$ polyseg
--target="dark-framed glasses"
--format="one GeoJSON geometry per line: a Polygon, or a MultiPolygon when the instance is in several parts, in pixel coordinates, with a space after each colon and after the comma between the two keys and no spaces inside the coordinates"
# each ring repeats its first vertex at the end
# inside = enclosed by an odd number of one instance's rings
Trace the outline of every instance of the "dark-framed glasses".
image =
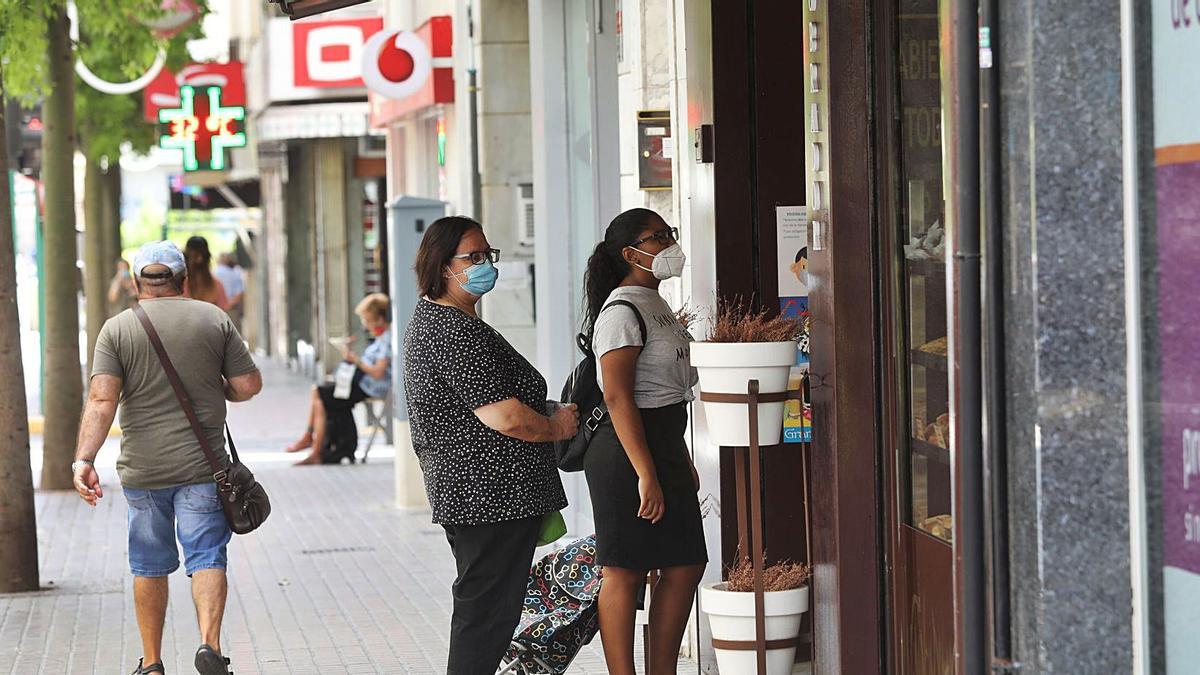
{"type": "Polygon", "coordinates": [[[648,236],[637,240],[631,243],[630,246],[636,247],[648,241],[658,241],[665,244],[669,244],[678,240],[679,232],[678,227],[670,227],[659,230],[648,236]]]}
{"type": "Polygon", "coordinates": [[[498,263],[501,257],[501,253],[500,249],[490,248],[486,250],[477,251],[451,256],[452,259],[464,259],[475,265],[482,264],[489,259],[492,263],[498,263]]]}

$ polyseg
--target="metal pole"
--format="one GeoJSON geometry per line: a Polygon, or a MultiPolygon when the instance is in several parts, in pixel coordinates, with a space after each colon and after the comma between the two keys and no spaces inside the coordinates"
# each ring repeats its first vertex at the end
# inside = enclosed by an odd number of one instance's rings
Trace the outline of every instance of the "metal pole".
{"type": "Polygon", "coordinates": [[[980,51],[988,50],[990,63],[980,63],[982,211],[983,253],[983,294],[984,353],[982,389],[985,393],[983,458],[985,474],[985,521],[989,529],[986,533],[988,572],[991,657],[995,665],[1011,664],[1012,657],[1009,548],[1007,424],[1005,404],[1006,359],[1004,337],[1003,231],[1002,226],[999,97],[999,76],[995,68],[998,19],[998,0],[980,0],[980,51]]]}
{"type": "Polygon", "coordinates": [[[758,414],[759,380],[753,379],[748,382],[748,390],[750,477],[750,502],[752,562],[755,609],[756,651],[758,675],[766,675],[765,593],[763,576],[764,560],[762,514],[761,455],[758,414]]]}
{"type": "Polygon", "coordinates": [[[984,537],[982,433],[981,344],[980,191],[980,139],[978,29],[978,0],[946,0],[947,11],[942,32],[950,38],[943,52],[944,83],[943,100],[951,125],[946,149],[949,205],[953,220],[953,292],[951,308],[957,339],[952,343],[954,408],[957,446],[952,454],[954,473],[954,557],[957,672],[966,675],[985,672],[987,667],[986,572],[984,537]]]}
{"type": "Polygon", "coordinates": [[[470,127],[471,151],[471,167],[472,209],[474,218],[478,221],[482,221],[483,215],[480,165],[478,95],[477,72],[475,65],[475,56],[473,8],[470,4],[467,8],[470,63],[468,70],[468,115],[470,127]]]}
{"type": "Polygon", "coordinates": [[[1138,44],[1150,41],[1149,9],[1135,0],[1121,0],[1122,97],[1125,287],[1129,502],[1132,595],[1133,675],[1140,675],[1162,669],[1160,655],[1151,638],[1152,611],[1154,607],[1150,564],[1146,451],[1152,449],[1145,446],[1146,410],[1143,406],[1143,302],[1141,232],[1141,194],[1145,188],[1140,153],[1148,141],[1139,134],[1142,118],[1153,118],[1152,102],[1144,95],[1152,90],[1153,76],[1147,78],[1140,65],[1137,52],[1138,44]]]}
{"type": "Polygon", "coordinates": [[[46,316],[45,261],[45,243],[42,213],[42,206],[38,194],[41,185],[40,180],[35,187],[34,201],[35,205],[34,212],[36,240],[36,265],[38,285],[38,323],[39,343],[38,362],[39,366],[38,381],[39,412],[44,418],[45,412],[45,399],[46,393],[45,376],[46,332],[45,326],[46,316]]]}
{"type": "Polygon", "coordinates": [[[748,453],[743,455],[739,448],[734,451],[736,513],[738,528],[738,542],[736,554],[739,562],[750,557],[750,546],[749,527],[750,523],[748,485],[748,466],[749,458],[748,453]]]}

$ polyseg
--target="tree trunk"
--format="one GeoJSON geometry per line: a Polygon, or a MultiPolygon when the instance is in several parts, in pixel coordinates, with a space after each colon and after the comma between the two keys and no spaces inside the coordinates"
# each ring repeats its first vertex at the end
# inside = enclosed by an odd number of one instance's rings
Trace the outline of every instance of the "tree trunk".
{"type": "MultiPolygon", "coordinates": [[[[35,512],[30,455],[28,417],[21,346],[21,335],[16,294],[15,257],[6,134],[0,133],[0,371],[6,375],[0,379],[0,543],[0,593],[18,592],[36,590],[39,585],[35,512]]],[[[0,132],[5,129],[4,106],[0,105],[0,132]]],[[[0,102],[3,98],[2,72],[0,73],[0,102]]]]}
{"type": "Polygon", "coordinates": [[[110,245],[105,227],[104,199],[103,195],[106,179],[99,161],[88,158],[86,165],[84,189],[84,213],[85,221],[84,262],[86,309],[87,351],[85,355],[90,366],[98,334],[108,316],[107,292],[113,265],[106,260],[106,252],[110,245]]]}
{"type": "Polygon", "coordinates": [[[43,387],[45,422],[43,465],[40,485],[44,489],[69,489],[73,485],[70,464],[73,459],[83,399],[79,338],[78,276],[73,177],[76,143],[73,50],[69,37],[69,23],[64,2],[60,2],[48,25],[48,91],[43,104],[43,166],[45,213],[44,235],[45,319],[45,343],[43,387]]]}
{"type": "MultiPolygon", "coordinates": [[[[120,209],[122,193],[122,184],[119,160],[110,158],[107,171],[105,175],[103,195],[103,221],[106,240],[105,251],[105,263],[110,275],[115,273],[116,261],[122,256],[121,225],[120,209]]],[[[114,315],[124,307],[123,299],[110,305],[108,311],[110,316],[114,315]]]]}

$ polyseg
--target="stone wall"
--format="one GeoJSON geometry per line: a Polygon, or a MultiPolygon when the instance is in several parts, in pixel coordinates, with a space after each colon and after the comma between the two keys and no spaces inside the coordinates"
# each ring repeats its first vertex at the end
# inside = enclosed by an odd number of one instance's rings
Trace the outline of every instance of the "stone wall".
{"type": "Polygon", "coordinates": [[[1129,672],[1132,662],[1125,318],[1124,314],[1120,6],[1117,0],[1089,4],[1087,9],[1053,0],[1001,3],[997,58],[1001,87],[1006,292],[1006,323],[1011,545],[1015,644],[1024,672],[1129,672]]]}

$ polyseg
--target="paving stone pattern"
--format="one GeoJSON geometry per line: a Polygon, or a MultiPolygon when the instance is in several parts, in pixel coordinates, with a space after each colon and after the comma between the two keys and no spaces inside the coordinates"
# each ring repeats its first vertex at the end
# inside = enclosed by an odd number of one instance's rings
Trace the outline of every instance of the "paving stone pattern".
{"type": "MultiPolygon", "coordinates": [[[[444,673],[454,564],[442,530],[430,523],[428,513],[408,514],[392,508],[393,469],[385,451],[368,465],[292,468],[277,452],[284,422],[292,427],[307,395],[297,381],[276,373],[268,380],[279,387],[263,400],[235,409],[236,428],[249,429],[246,456],[273,498],[273,516],[256,534],[235,538],[230,550],[230,596],[223,635],[224,647],[239,675],[287,673],[444,673]]],[[[130,673],[141,654],[126,558],[126,507],[111,464],[116,451],[106,448],[100,465],[106,496],[94,511],[72,494],[38,492],[37,510],[42,592],[0,596],[0,674],[61,673],[130,673]]],[[[190,662],[199,639],[187,578],[181,569],[170,578],[171,602],[165,629],[164,659],[169,674],[195,672],[190,662]]],[[[606,673],[598,638],[578,658],[571,673],[606,673]]],[[[693,662],[680,668],[681,674],[698,672],[693,662]]]]}

